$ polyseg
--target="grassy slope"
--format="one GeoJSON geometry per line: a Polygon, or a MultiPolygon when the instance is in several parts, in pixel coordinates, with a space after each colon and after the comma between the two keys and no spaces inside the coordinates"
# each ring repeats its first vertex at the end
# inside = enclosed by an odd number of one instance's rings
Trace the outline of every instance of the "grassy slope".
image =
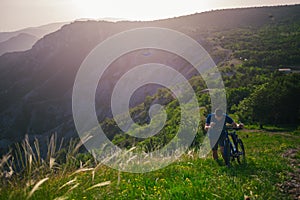
{"type": "MultiPolygon", "coordinates": [[[[278,185],[289,179],[287,173],[293,169],[288,165],[287,158],[282,158],[282,154],[290,148],[300,148],[300,138],[299,134],[262,132],[257,131],[249,132],[244,131],[239,134],[244,142],[246,147],[247,159],[247,164],[243,166],[234,165],[229,169],[223,165],[220,166],[209,157],[205,159],[198,158],[197,152],[184,156],[177,162],[163,169],[149,173],[141,174],[120,173],[105,166],[99,166],[96,172],[94,182],[92,179],[92,171],[83,172],[61,176],[62,175],[51,175],[47,181],[43,183],[40,187],[33,195],[31,199],[53,199],[60,197],[70,199],[196,199],[243,199],[245,194],[255,199],[289,199],[287,195],[280,192],[278,185]],[[101,186],[88,190],[91,186],[107,181],[111,181],[110,185],[101,186]],[[61,188],[64,184],[75,179],[75,181],[61,188]]],[[[17,184],[16,187],[10,188],[0,187],[0,199],[26,199],[33,186],[26,187],[24,184],[17,184]]],[[[299,151],[297,157],[299,160],[299,151]]]]}

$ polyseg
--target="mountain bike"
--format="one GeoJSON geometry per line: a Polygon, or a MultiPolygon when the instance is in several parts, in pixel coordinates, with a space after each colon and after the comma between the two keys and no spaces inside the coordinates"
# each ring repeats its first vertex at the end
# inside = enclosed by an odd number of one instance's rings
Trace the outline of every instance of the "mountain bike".
{"type": "Polygon", "coordinates": [[[224,143],[224,157],[225,163],[228,167],[230,166],[230,162],[234,161],[236,159],[239,164],[245,163],[245,150],[244,145],[242,141],[238,136],[236,132],[237,130],[241,130],[241,128],[226,127],[225,132],[226,130],[226,137],[224,143]]]}

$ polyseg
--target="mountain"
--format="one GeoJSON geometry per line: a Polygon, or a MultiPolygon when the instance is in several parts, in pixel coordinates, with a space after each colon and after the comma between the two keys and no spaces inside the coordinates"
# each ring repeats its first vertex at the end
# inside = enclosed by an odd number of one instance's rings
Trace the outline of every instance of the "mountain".
{"type": "Polygon", "coordinates": [[[24,33],[20,33],[20,34],[11,38],[6,41],[0,43],[0,56],[3,54],[8,52],[23,51],[30,49],[33,45],[39,38],[38,38],[35,36],[28,34],[24,33]]]}
{"type": "Polygon", "coordinates": [[[7,32],[0,32],[0,42],[4,42],[5,41],[22,33],[24,33],[35,36],[35,37],[40,38],[47,34],[48,34],[57,30],[64,25],[68,23],[65,22],[61,22],[57,23],[53,23],[37,27],[33,27],[22,29],[17,31],[7,32]]]}
{"type": "MultiPolygon", "coordinates": [[[[56,31],[64,25],[68,23],[66,22],[61,22],[59,23],[53,23],[36,27],[28,28],[12,32],[0,32],[0,56],[8,52],[12,52],[29,50],[36,42],[44,36],[55,31],[56,31]]],[[[114,18],[101,18],[97,20],[100,21],[106,21],[111,22],[124,21],[124,19],[114,18]]],[[[92,20],[87,18],[85,19],[79,19],[75,21],[87,21],[92,20]]]]}
{"type": "Polygon", "coordinates": [[[0,32],[0,55],[1,55],[8,52],[12,52],[29,50],[39,39],[48,34],[57,30],[61,27],[67,23],[51,23],[53,24],[49,24],[37,27],[28,28],[12,32],[0,32]]]}
{"type": "MultiPolygon", "coordinates": [[[[21,140],[26,133],[31,137],[38,137],[43,138],[56,131],[59,137],[71,137],[76,136],[72,115],[72,89],[77,71],[85,58],[94,47],[112,35],[131,29],[141,27],[162,27],[179,31],[188,35],[201,44],[213,57],[216,63],[223,63],[233,52],[229,49],[224,49],[212,42],[212,34],[217,32],[221,33],[233,29],[250,28],[256,28],[278,24],[292,23],[300,20],[300,5],[290,6],[234,9],[207,12],[169,19],[147,22],[134,22],[124,21],[118,22],[94,21],[78,21],[64,26],[60,29],[45,36],[36,42],[30,50],[22,52],[6,53],[0,57],[0,141],[2,149],[13,142],[21,140]]],[[[146,63],[156,62],[172,66],[187,78],[193,77],[194,73],[189,63],[183,59],[170,53],[157,50],[150,50],[146,49],[128,53],[113,62],[100,81],[96,96],[96,107],[99,121],[111,116],[110,105],[110,97],[114,86],[120,77],[134,66],[146,63]]],[[[156,92],[158,86],[152,85],[143,90],[139,90],[132,99],[131,105],[133,106],[143,102],[145,97],[156,92]]],[[[35,34],[30,34],[37,37],[38,29],[35,34]]]]}

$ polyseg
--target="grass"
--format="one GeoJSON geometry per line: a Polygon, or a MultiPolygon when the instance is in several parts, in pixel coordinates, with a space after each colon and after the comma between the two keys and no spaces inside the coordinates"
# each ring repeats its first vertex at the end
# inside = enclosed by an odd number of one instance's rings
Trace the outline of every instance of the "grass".
{"type": "MultiPolygon", "coordinates": [[[[245,196],[250,196],[251,199],[291,199],[287,194],[280,192],[278,185],[289,179],[288,173],[292,170],[288,163],[288,159],[281,155],[289,149],[300,148],[300,136],[292,133],[277,133],[257,131],[243,131],[238,135],[242,138],[246,148],[247,163],[243,165],[233,164],[232,168],[227,168],[223,163],[219,164],[212,159],[210,154],[207,158],[199,158],[199,154],[196,150],[192,150],[181,158],[176,162],[165,168],[152,172],[141,174],[136,174],[120,172],[109,168],[100,164],[88,164],[82,163],[81,168],[69,168],[66,170],[63,165],[57,168],[60,170],[49,170],[47,174],[43,173],[38,180],[32,177],[32,184],[28,184],[29,180],[20,174],[18,179],[12,177],[6,180],[6,184],[0,185],[0,199],[110,199],[223,199],[244,199],[245,196]]],[[[94,163],[90,160],[85,162],[94,163]]],[[[296,157],[299,159],[299,152],[296,157]]]]}

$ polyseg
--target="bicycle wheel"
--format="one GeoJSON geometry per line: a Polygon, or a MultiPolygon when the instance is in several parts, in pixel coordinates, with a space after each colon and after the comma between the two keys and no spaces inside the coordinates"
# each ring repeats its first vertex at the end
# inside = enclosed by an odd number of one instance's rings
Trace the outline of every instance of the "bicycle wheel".
{"type": "Polygon", "coordinates": [[[237,160],[239,164],[244,163],[245,161],[245,151],[243,143],[241,139],[238,139],[237,143],[238,155],[237,160]]]}
{"type": "Polygon", "coordinates": [[[225,139],[224,144],[224,155],[223,155],[225,163],[229,168],[230,165],[230,153],[231,149],[230,147],[230,143],[228,139],[225,139]]]}

